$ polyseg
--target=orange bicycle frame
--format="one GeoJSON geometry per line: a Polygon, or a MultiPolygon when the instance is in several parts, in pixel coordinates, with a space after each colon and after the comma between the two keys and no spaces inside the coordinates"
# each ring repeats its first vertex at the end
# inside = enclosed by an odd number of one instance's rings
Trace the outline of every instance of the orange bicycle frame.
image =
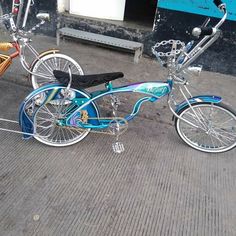
{"type": "Polygon", "coordinates": [[[9,55],[4,54],[0,54],[0,76],[2,76],[11,64],[13,59],[19,56],[20,54],[20,46],[19,44],[14,42],[13,43],[7,42],[8,43],[3,42],[5,43],[0,43],[0,50],[3,51],[8,51],[13,48],[15,48],[15,52],[9,55]]]}

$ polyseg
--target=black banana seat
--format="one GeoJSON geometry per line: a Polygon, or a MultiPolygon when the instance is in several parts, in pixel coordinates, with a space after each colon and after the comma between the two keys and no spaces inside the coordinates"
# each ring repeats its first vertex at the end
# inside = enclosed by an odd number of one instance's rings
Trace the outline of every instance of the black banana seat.
{"type": "MultiPolygon", "coordinates": [[[[76,89],[83,88],[87,88],[95,86],[112,81],[113,80],[124,77],[124,74],[121,72],[114,72],[112,73],[95,74],[89,75],[77,75],[73,74],[72,76],[72,80],[71,87],[76,89]]],[[[70,80],[70,78],[69,73],[64,72],[62,71],[54,70],[53,72],[56,79],[57,79],[59,83],[64,85],[67,86],[70,80]]]]}

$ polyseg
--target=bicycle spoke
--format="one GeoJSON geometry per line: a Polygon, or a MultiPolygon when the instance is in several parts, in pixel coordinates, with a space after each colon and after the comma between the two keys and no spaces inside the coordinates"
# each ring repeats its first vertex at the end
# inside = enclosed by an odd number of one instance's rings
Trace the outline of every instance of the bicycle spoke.
{"type": "Polygon", "coordinates": [[[210,134],[210,138],[214,148],[215,147],[217,146],[214,144],[213,138],[210,134]]]}
{"type": "Polygon", "coordinates": [[[231,121],[232,121],[236,120],[233,118],[231,118],[227,120],[217,124],[220,124],[222,126],[227,123],[231,121]]]}
{"type": "Polygon", "coordinates": [[[214,130],[213,129],[214,134],[216,134],[219,138],[219,136],[225,139],[230,141],[234,141],[235,139],[236,138],[231,139],[231,138],[227,136],[222,134],[222,133],[217,132],[214,130]]]}
{"type": "Polygon", "coordinates": [[[62,69],[62,71],[65,71],[67,69],[68,71],[68,68],[69,62],[67,61],[62,69]]]}
{"type": "Polygon", "coordinates": [[[227,146],[227,143],[223,141],[215,131],[212,131],[213,135],[214,139],[215,138],[224,145],[227,146]]]}
{"type": "Polygon", "coordinates": [[[49,75],[52,75],[53,77],[53,69],[50,69],[54,67],[51,66],[47,64],[50,64],[50,61],[47,62],[42,62],[43,67],[40,68],[44,69],[43,68],[47,69],[43,71],[46,71],[48,73],[44,73],[47,74],[49,73],[49,75]]]}

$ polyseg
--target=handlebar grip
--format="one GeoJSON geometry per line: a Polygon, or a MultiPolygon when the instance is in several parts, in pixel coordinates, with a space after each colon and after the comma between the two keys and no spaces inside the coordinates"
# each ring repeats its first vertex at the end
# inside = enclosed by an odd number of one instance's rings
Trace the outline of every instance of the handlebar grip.
{"type": "Polygon", "coordinates": [[[226,4],[221,1],[222,0],[214,0],[214,2],[217,7],[218,8],[225,13],[226,13],[226,4]]]}
{"type": "Polygon", "coordinates": [[[192,35],[196,37],[203,36],[205,36],[209,35],[209,36],[213,34],[214,32],[214,28],[210,27],[195,27],[192,31],[192,35]]]}
{"type": "Polygon", "coordinates": [[[214,0],[214,4],[218,7],[224,3],[220,0],[214,0]]]}

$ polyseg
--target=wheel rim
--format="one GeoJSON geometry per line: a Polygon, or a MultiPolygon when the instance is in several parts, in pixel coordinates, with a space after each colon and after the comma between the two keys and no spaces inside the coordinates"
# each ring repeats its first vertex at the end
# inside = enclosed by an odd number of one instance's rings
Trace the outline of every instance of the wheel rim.
{"type": "Polygon", "coordinates": [[[82,69],[78,63],[76,61],[69,57],[65,55],[61,54],[55,54],[51,55],[51,54],[40,59],[43,61],[38,61],[35,65],[32,70],[34,74],[31,76],[34,89],[36,89],[46,84],[52,83],[56,83],[57,81],[54,76],[53,74],[53,70],[58,70],[68,72],[68,68],[69,64],[71,66],[71,70],[73,74],[78,74],[82,75],[84,74],[82,69]],[[38,74],[43,76],[40,76],[34,75],[38,74]]]}
{"type": "Polygon", "coordinates": [[[202,105],[193,106],[195,113],[193,112],[191,108],[188,108],[180,114],[181,117],[188,120],[197,126],[199,128],[194,127],[179,119],[178,118],[177,125],[177,129],[180,136],[186,143],[196,149],[206,152],[223,152],[231,149],[236,146],[236,117],[233,113],[222,107],[211,104],[200,104],[202,105]],[[199,117],[197,119],[196,113],[199,117]]]}
{"type": "Polygon", "coordinates": [[[63,126],[62,122],[66,116],[68,116],[73,107],[72,103],[67,102],[62,104],[61,102],[55,102],[55,104],[51,103],[47,103],[40,107],[35,115],[34,123],[35,125],[35,138],[40,141],[48,145],[55,146],[66,146],[71,145],[81,140],[87,136],[90,130],[89,129],[85,130],[80,130],[73,127],[67,127],[63,126]]]}

